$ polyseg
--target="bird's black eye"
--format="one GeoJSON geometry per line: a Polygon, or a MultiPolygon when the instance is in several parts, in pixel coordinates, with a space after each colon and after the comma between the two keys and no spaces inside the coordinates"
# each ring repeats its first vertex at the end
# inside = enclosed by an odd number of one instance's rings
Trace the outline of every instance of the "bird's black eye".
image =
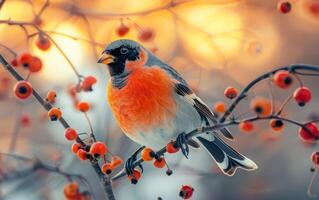
{"type": "Polygon", "coordinates": [[[120,53],[124,55],[125,54],[127,54],[129,50],[127,49],[129,48],[123,47],[120,49],[120,53]]]}

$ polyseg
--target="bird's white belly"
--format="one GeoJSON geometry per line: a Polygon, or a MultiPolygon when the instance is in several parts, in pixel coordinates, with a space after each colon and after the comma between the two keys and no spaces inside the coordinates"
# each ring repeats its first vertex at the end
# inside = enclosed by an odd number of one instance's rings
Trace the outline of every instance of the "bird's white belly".
{"type": "Polygon", "coordinates": [[[152,148],[158,150],[163,147],[169,142],[176,139],[177,136],[181,133],[187,133],[201,126],[201,120],[199,115],[192,105],[187,102],[180,96],[177,95],[174,97],[177,105],[177,110],[176,114],[174,118],[170,120],[168,119],[160,125],[156,127],[150,128],[147,131],[143,130],[138,130],[133,134],[127,134],[132,140],[138,143],[152,148]]]}

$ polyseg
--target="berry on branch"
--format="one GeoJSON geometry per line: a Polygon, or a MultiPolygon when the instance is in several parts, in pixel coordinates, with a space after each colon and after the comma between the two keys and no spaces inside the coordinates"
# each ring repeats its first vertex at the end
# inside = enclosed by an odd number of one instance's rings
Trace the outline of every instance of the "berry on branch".
{"type": "Polygon", "coordinates": [[[32,91],[33,91],[31,84],[27,81],[19,81],[15,84],[14,89],[14,93],[17,98],[22,99],[26,99],[32,95],[32,91]]]}
{"type": "Polygon", "coordinates": [[[131,182],[133,184],[137,184],[137,183],[141,176],[141,172],[137,170],[134,169],[132,174],[128,176],[128,178],[131,182]]]}
{"type": "Polygon", "coordinates": [[[90,108],[90,104],[88,102],[80,101],[79,103],[78,101],[77,107],[79,111],[83,112],[87,112],[90,108]]]}
{"type": "Polygon", "coordinates": [[[55,90],[52,90],[48,91],[48,92],[46,96],[46,101],[50,103],[54,103],[57,95],[55,90]]]}
{"type": "Polygon", "coordinates": [[[55,121],[59,120],[62,116],[62,113],[60,109],[58,108],[52,107],[54,108],[51,108],[48,112],[48,117],[49,117],[51,121],[55,121]]]}
{"type": "Polygon", "coordinates": [[[180,190],[179,196],[184,199],[190,199],[192,196],[194,191],[194,187],[193,189],[192,187],[187,185],[183,185],[181,189],[180,190]]]}
{"type": "Polygon", "coordinates": [[[51,43],[49,39],[42,34],[39,34],[35,42],[37,47],[41,50],[44,51],[48,50],[51,46],[51,43]]]}
{"type": "Polygon", "coordinates": [[[245,132],[243,133],[248,133],[252,131],[254,129],[254,125],[253,122],[249,121],[244,121],[240,123],[239,126],[240,131],[245,132]]]}
{"type": "Polygon", "coordinates": [[[165,159],[162,157],[159,158],[154,160],[154,163],[153,163],[156,168],[161,168],[165,167],[166,163],[165,159]]]}
{"type": "Polygon", "coordinates": [[[86,76],[81,84],[81,89],[84,91],[92,91],[92,87],[97,81],[95,77],[93,76],[87,76],[87,78],[86,76]]]}
{"type": "Polygon", "coordinates": [[[315,142],[319,137],[319,131],[317,127],[316,123],[312,122],[311,123],[305,124],[303,128],[302,126],[299,130],[299,136],[303,141],[311,143],[315,142]]]}
{"type": "Polygon", "coordinates": [[[310,102],[311,98],[312,98],[312,94],[310,89],[306,87],[300,87],[296,89],[293,95],[293,96],[295,100],[298,104],[299,106],[303,106],[307,103],[310,102]]]}
{"type": "Polygon", "coordinates": [[[98,141],[94,143],[93,143],[91,147],[90,148],[90,153],[91,155],[96,157],[105,155],[107,153],[108,149],[107,146],[102,142],[98,141]]]}
{"type": "Polygon", "coordinates": [[[68,128],[66,129],[65,130],[65,138],[70,141],[71,141],[75,140],[78,136],[77,131],[72,128],[68,128]]]}
{"type": "Polygon", "coordinates": [[[110,163],[106,163],[104,164],[103,164],[101,169],[103,173],[108,175],[111,174],[114,168],[112,164],[110,163]]]}
{"type": "Polygon", "coordinates": [[[238,92],[236,88],[232,87],[227,87],[224,92],[225,97],[226,97],[230,99],[236,98],[238,94],[238,92]]]}
{"type": "Polygon", "coordinates": [[[71,147],[71,151],[76,154],[77,154],[77,153],[82,146],[81,144],[77,143],[73,143],[71,147]]]}
{"type": "Polygon", "coordinates": [[[287,71],[279,70],[281,71],[277,71],[273,77],[273,81],[276,85],[277,86],[280,88],[285,89],[292,85],[293,81],[292,75],[287,71]]]}
{"type": "Polygon", "coordinates": [[[313,152],[311,156],[311,159],[314,165],[317,167],[319,166],[319,152],[313,152]]]}
{"type": "Polygon", "coordinates": [[[179,151],[179,147],[178,147],[176,142],[174,141],[169,142],[166,146],[166,149],[167,153],[175,153],[179,151]]]}
{"type": "Polygon", "coordinates": [[[278,131],[282,131],[284,127],[284,124],[282,120],[278,119],[271,119],[269,123],[271,128],[273,129],[271,130],[278,131]]]}
{"type": "Polygon", "coordinates": [[[272,106],[270,101],[269,100],[262,97],[256,97],[256,98],[252,100],[250,105],[252,109],[259,117],[265,117],[270,115],[271,113],[272,106]]]}
{"type": "Polygon", "coordinates": [[[66,184],[64,188],[64,194],[66,198],[73,198],[77,196],[79,192],[79,187],[77,183],[75,182],[71,182],[67,184],[66,184]]]}
{"type": "Polygon", "coordinates": [[[223,102],[216,102],[214,105],[214,111],[218,113],[224,113],[226,110],[226,104],[223,102]]]}
{"type": "Polygon", "coordinates": [[[154,151],[150,148],[147,147],[143,149],[141,153],[141,158],[145,161],[149,161],[153,160],[153,159],[155,156],[156,155],[154,151]]]}
{"type": "Polygon", "coordinates": [[[278,7],[279,11],[284,14],[286,14],[290,12],[292,8],[292,7],[291,3],[287,1],[288,2],[279,2],[278,7]]]}

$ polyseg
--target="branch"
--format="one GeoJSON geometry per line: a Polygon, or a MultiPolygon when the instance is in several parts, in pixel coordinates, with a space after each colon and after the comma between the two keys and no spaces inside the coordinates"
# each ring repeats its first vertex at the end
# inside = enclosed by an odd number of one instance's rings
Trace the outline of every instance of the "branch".
{"type": "MultiPolygon", "coordinates": [[[[202,127],[196,129],[186,134],[186,141],[187,141],[198,135],[202,133],[209,132],[214,132],[226,127],[233,125],[237,125],[245,121],[252,121],[250,122],[261,120],[265,120],[276,119],[284,121],[306,129],[306,131],[310,132],[303,124],[293,120],[281,117],[277,115],[272,115],[265,117],[261,117],[257,116],[240,120],[235,120],[225,121],[227,118],[237,106],[241,100],[245,98],[247,93],[255,84],[272,76],[276,72],[282,70],[290,71],[292,73],[298,73],[298,70],[305,70],[310,71],[319,72],[319,67],[315,66],[308,65],[304,65],[300,64],[301,65],[293,65],[289,67],[283,67],[264,74],[254,80],[246,86],[240,94],[230,106],[218,123],[212,126],[202,127]]],[[[125,169],[122,169],[118,174],[112,177],[112,181],[116,180],[126,175],[125,169]]],[[[158,156],[163,156],[166,152],[166,147],[165,147],[156,152],[158,156]]],[[[140,159],[134,162],[133,167],[136,167],[145,162],[141,159],[140,159]]]]}
{"type": "MultiPolygon", "coordinates": [[[[100,179],[101,183],[102,184],[107,195],[107,199],[111,200],[115,200],[115,196],[114,196],[110,179],[105,175],[102,172],[97,160],[96,160],[92,158],[90,161],[91,165],[96,173],[100,179]]],[[[0,55],[0,62],[5,69],[17,80],[19,81],[24,80],[22,76],[19,74],[17,72],[6,60],[2,55],[1,53],[0,55]]],[[[42,98],[39,94],[34,88],[32,94],[35,98],[42,106],[45,110],[49,111],[53,106],[42,98]]],[[[66,120],[62,117],[59,120],[60,124],[65,128],[69,128],[70,127],[66,120]]],[[[76,141],[81,144],[85,146],[87,145],[80,139],[82,138],[77,137],[76,141]]]]}

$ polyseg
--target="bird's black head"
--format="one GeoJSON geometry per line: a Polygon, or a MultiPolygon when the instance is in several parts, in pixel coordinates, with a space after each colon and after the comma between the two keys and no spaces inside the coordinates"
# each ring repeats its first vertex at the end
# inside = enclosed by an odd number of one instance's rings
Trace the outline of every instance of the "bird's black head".
{"type": "Polygon", "coordinates": [[[113,76],[121,74],[125,71],[125,63],[128,61],[134,61],[139,59],[139,55],[142,47],[136,42],[131,40],[126,40],[122,39],[124,40],[118,40],[113,42],[106,47],[97,63],[102,63],[108,65],[109,71],[111,76],[113,76]]]}

